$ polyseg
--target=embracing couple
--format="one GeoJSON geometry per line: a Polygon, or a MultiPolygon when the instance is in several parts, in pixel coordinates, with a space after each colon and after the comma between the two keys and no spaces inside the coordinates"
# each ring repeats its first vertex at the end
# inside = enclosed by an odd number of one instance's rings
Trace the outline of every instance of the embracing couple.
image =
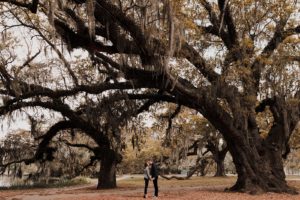
{"type": "Polygon", "coordinates": [[[145,161],[144,174],[145,187],[144,188],[144,198],[147,198],[147,192],[149,181],[151,180],[153,181],[154,189],[154,198],[157,198],[158,196],[158,172],[156,164],[153,162],[154,161],[150,159],[145,161]]]}

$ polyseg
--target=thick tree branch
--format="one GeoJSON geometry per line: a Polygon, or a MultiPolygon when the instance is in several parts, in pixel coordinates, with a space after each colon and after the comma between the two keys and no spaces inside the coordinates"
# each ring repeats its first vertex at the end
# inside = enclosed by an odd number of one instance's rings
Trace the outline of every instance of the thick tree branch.
{"type": "Polygon", "coordinates": [[[21,2],[16,0],[0,0],[0,2],[6,2],[8,3],[16,6],[25,8],[29,10],[33,13],[36,13],[37,11],[38,6],[39,2],[39,0],[32,0],[32,2],[30,3],[21,2]]]}
{"type": "Polygon", "coordinates": [[[23,163],[29,163],[27,164],[32,163],[34,163],[36,161],[35,158],[28,158],[30,159],[25,159],[17,160],[2,164],[1,162],[0,165],[0,173],[2,176],[5,172],[5,169],[9,166],[13,164],[21,163],[25,162],[23,163]]]}
{"type": "MultiPolygon", "coordinates": [[[[227,26],[228,36],[230,40],[231,45],[229,46],[237,46],[238,41],[237,36],[236,28],[234,22],[229,6],[229,0],[218,0],[219,10],[220,8],[220,14],[222,18],[226,24],[227,26]]],[[[223,26],[222,24],[219,26],[223,26]]]]}
{"type": "MultiPolygon", "coordinates": [[[[109,16],[104,13],[108,14],[112,21],[111,20],[110,24],[117,20],[124,29],[130,32],[133,36],[136,42],[141,49],[135,53],[140,53],[142,59],[153,56],[154,47],[150,46],[146,44],[146,40],[142,32],[138,26],[129,18],[116,7],[112,5],[105,1],[98,1],[97,8],[100,4],[99,11],[104,9],[104,12],[97,12],[96,15],[97,20],[101,21],[109,16]],[[101,13],[102,15],[97,18],[101,13]]],[[[71,48],[84,48],[91,52],[91,49],[93,53],[100,52],[116,53],[120,51],[113,46],[104,47],[102,44],[98,44],[93,41],[93,44],[89,44],[85,41],[89,41],[88,34],[81,35],[78,33],[74,33],[74,31],[70,28],[64,22],[56,20],[55,23],[57,30],[64,39],[65,39],[66,43],[71,45],[71,48]]],[[[187,58],[205,77],[207,77],[210,82],[214,82],[219,76],[213,69],[212,67],[206,65],[204,60],[195,49],[186,43],[183,44],[181,50],[175,54],[178,56],[187,58]]],[[[160,46],[159,50],[161,55],[163,56],[167,54],[164,47],[163,43],[156,39],[152,41],[160,46]]],[[[133,45],[129,45],[129,47],[124,49],[128,49],[128,52],[133,53],[135,52],[133,45]]],[[[123,38],[118,38],[119,40],[123,38]]]]}
{"type": "Polygon", "coordinates": [[[187,176],[183,177],[175,176],[171,176],[171,177],[160,174],[161,177],[167,180],[175,179],[178,180],[187,180],[191,178],[195,173],[198,169],[199,170],[201,164],[199,163],[197,163],[192,170],[187,173],[187,176]]]}
{"type": "Polygon", "coordinates": [[[57,134],[59,132],[66,129],[73,128],[77,128],[75,124],[70,121],[61,121],[51,126],[51,127],[47,132],[47,133],[42,136],[42,141],[39,143],[38,148],[35,155],[35,159],[38,160],[52,160],[53,158],[54,149],[48,147],[48,146],[52,140],[57,134]],[[46,153],[46,156],[43,155],[46,153]]]}
{"type": "Polygon", "coordinates": [[[55,18],[54,22],[54,26],[56,30],[57,31],[68,46],[69,50],[75,49],[78,48],[83,48],[87,50],[92,53],[96,51],[110,53],[120,53],[112,46],[107,46],[98,41],[92,40],[94,41],[91,41],[87,31],[85,34],[78,32],[73,31],[66,23],[55,18]]]}
{"type": "Polygon", "coordinates": [[[230,38],[228,33],[226,32],[225,31],[223,26],[217,16],[217,15],[213,9],[212,5],[207,1],[205,0],[201,0],[201,3],[208,13],[210,22],[211,22],[212,26],[202,27],[200,26],[199,28],[203,30],[204,32],[212,34],[221,38],[227,48],[230,50],[234,47],[235,41],[230,38]]]}
{"type": "MultiPolygon", "coordinates": [[[[137,109],[137,114],[141,113],[148,110],[150,106],[156,103],[157,103],[157,101],[153,99],[150,99],[148,100],[141,106],[137,109]]],[[[158,95],[162,95],[163,93],[162,89],[161,91],[160,89],[157,93],[158,95]]]]}
{"type": "MultiPolygon", "coordinates": [[[[100,132],[94,128],[86,121],[76,114],[76,112],[70,109],[71,108],[67,105],[62,103],[61,101],[56,100],[52,102],[43,102],[39,101],[27,102],[18,102],[8,107],[4,106],[0,107],[0,115],[4,115],[10,112],[24,108],[29,107],[40,107],[52,110],[58,112],[59,112],[64,116],[68,118],[74,124],[74,128],[79,128],[86,133],[96,142],[100,145],[104,144],[106,145],[108,141],[107,140],[107,139],[102,132],[100,132]]],[[[53,130],[57,130],[57,127],[53,127],[56,128],[53,130]]]]}
{"type": "Polygon", "coordinates": [[[173,96],[160,94],[129,94],[127,95],[129,99],[142,100],[149,99],[153,101],[158,102],[163,101],[173,103],[178,103],[178,99],[174,98],[173,96]]]}
{"type": "Polygon", "coordinates": [[[107,16],[112,18],[112,19],[117,21],[125,30],[129,31],[139,49],[140,49],[142,55],[146,57],[147,57],[151,54],[147,48],[147,40],[139,26],[137,26],[133,20],[132,20],[127,16],[117,7],[111,3],[107,1],[97,0],[96,3],[95,14],[95,18],[100,20],[102,19],[104,13],[107,16]],[[98,15],[103,14],[100,16],[98,15]]]}
{"type": "Polygon", "coordinates": [[[96,150],[92,147],[86,144],[72,143],[68,142],[70,141],[64,140],[59,140],[62,142],[71,147],[83,148],[88,149],[88,150],[93,152],[94,151],[96,150]]]}
{"type": "Polygon", "coordinates": [[[272,98],[265,98],[267,99],[262,100],[259,104],[255,109],[255,110],[258,114],[258,112],[263,112],[267,106],[272,106],[274,103],[274,99],[272,98]]]}
{"type": "MultiPolygon", "coordinates": [[[[76,95],[77,94],[83,92],[91,94],[99,94],[108,90],[114,90],[118,89],[122,90],[129,89],[146,88],[151,87],[148,83],[145,83],[133,80],[134,81],[122,82],[111,83],[109,82],[105,82],[97,84],[87,85],[80,85],[68,90],[58,90],[54,91],[48,88],[32,84],[28,84],[24,82],[20,82],[20,85],[22,90],[22,94],[18,96],[14,95],[13,94],[13,99],[7,101],[5,106],[8,106],[18,101],[34,97],[41,96],[46,96],[53,99],[57,99],[63,97],[76,95]]],[[[4,95],[8,93],[3,91],[4,95]]]]}
{"type": "Polygon", "coordinates": [[[202,5],[206,10],[208,13],[210,21],[214,27],[218,29],[219,31],[219,27],[220,23],[216,13],[214,11],[210,3],[206,0],[202,0],[200,1],[202,5]]]}
{"type": "Polygon", "coordinates": [[[285,27],[289,18],[289,16],[285,16],[276,24],[275,31],[273,36],[266,46],[264,48],[260,55],[256,58],[251,67],[252,71],[253,71],[253,75],[255,82],[256,93],[259,89],[259,84],[261,77],[261,72],[264,68],[266,64],[265,60],[269,58],[277,48],[279,44],[280,44],[288,37],[295,34],[299,34],[300,32],[300,25],[295,28],[289,29],[285,31],[284,30],[285,27]]]}
{"type": "Polygon", "coordinates": [[[205,61],[195,49],[187,43],[183,43],[182,47],[179,52],[175,53],[176,56],[184,57],[185,58],[191,63],[200,71],[202,75],[208,79],[212,84],[215,84],[218,80],[220,77],[220,75],[215,72],[212,66],[207,65],[205,61]]]}

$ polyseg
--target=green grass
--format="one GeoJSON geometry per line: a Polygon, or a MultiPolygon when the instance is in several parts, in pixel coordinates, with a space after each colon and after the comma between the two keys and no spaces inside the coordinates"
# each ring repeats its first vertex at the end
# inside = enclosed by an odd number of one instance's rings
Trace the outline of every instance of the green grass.
{"type": "Polygon", "coordinates": [[[17,190],[26,189],[45,188],[58,188],[71,186],[80,185],[90,184],[90,179],[85,177],[77,177],[73,179],[66,179],[62,178],[57,181],[58,182],[46,184],[45,182],[39,182],[31,184],[30,184],[23,180],[14,180],[11,185],[12,186],[6,187],[0,187],[0,190],[17,190]]]}

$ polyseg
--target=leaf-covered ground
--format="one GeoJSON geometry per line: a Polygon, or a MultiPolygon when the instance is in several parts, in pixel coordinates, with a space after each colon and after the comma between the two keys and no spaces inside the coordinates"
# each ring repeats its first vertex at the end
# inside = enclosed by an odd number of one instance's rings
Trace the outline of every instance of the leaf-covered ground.
{"type": "MultiPolygon", "coordinates": [[[[95,190],[95,184],[89,185],[63,188],[20,190],[8,190],[0,191],[0,200],[113,200],[142,199],[143,191],[143,182],[142,178],[134,176],[134,177],[129,176],[125,179],[118,181],[118,189],[102,190],[95,190]]],[[[266,199],[279,200],[291,199],[289,200],[300,200],[300,195],[277,194],[271,193],[260,195],[253,195],[237,193],[232,193],[224,192],[224,189],[234,183],[235,177],[218,178],[210,177],[194,177],[190,180],[179,181],[175,180],[168,181],[160,179],[159,182],[160,190],[159,199],[164,199],[181,200],[185,199],[190,200],[218,200],[222,199],[239,200],[252,200],[257,199],[262,200],[266,199]]],[[[300,179],[294,177],[288,181],[290,185],[296,187],[300,192],[300,179]]],[[[153,185],[150,183],[149,191],[149,195],[153,193],[153,185]]],[[[148,199],[152,199],[151,195],[148,199]]]]}

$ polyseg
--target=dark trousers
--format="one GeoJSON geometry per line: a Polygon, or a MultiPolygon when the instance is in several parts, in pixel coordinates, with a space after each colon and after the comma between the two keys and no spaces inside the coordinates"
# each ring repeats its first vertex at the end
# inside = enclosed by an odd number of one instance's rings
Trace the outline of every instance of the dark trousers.
{"type": "Polygon", "coordinates": [[[154,196],[158,197],[158,177],[156,177],[153,179],[154,191],[154,196]]]}
{"type": "Polygon", "coordinates": [[[148,194],[147,193],[148,186],[149,182],[149,179],[144,178],[145,183],[144,188],[144,195],[148,194]]]}

